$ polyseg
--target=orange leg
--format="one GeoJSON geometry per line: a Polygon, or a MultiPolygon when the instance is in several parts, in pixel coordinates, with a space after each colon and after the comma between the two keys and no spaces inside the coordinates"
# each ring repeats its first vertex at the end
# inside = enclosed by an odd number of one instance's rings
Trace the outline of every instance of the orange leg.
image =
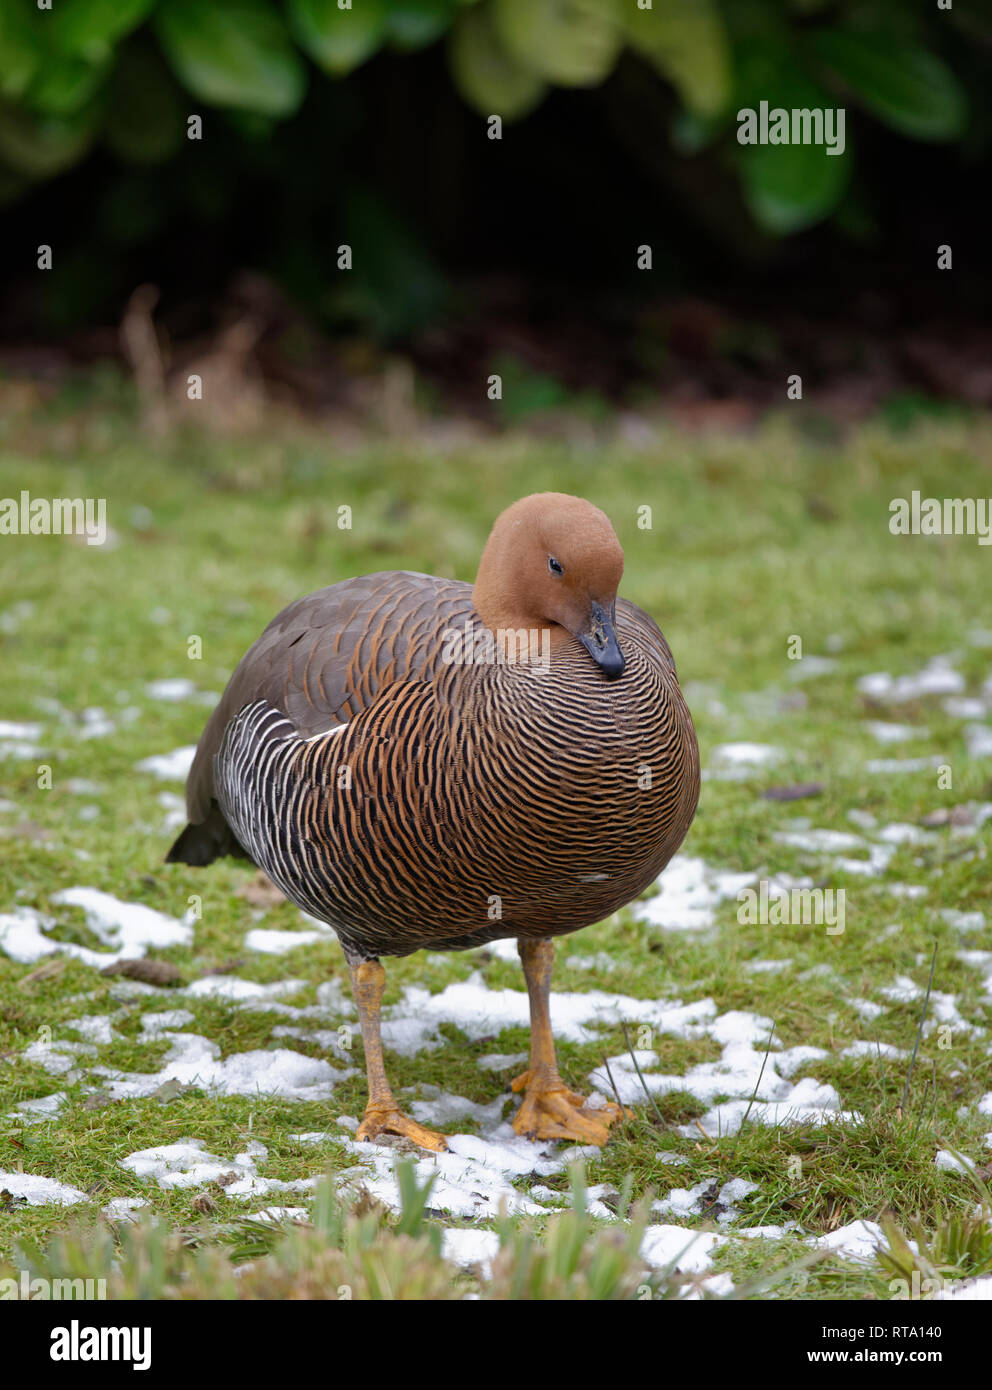
{"type": "Polygon", "coordinates": [[[623,1115],[619,1106],[610,1104],[600,1109],[589,1109],[583,1096],[566,1088],[558,1072],[550,1021],[549,1000],[554,948],[552,939],[531,941],[519,939],[518,946],[529,993],[531,1025],[530,1068],[512,1082],[512,1090],[526,1093],[514,1120],[514,1129],[520,1135],[533,1139],[562,1139],[600,1145],[607,1141],[609,1126],[623,1115]]]}
{"type": "Polygon", "coordinates": [[[385,984],[385,972],[378,960],[372,960],[350,966],[352,988],[358,1009],[366,1062],[369,1096],[363,1118],[356,1135],[359,1141],[374,1140],[381,1132],[403,1136],[422,1148],[437,1152],[448,1149],[445,1136],[426,1128],[402,1112],[394,1099],[385,1074],[380,1033],[381,1002],[385,984]]]}

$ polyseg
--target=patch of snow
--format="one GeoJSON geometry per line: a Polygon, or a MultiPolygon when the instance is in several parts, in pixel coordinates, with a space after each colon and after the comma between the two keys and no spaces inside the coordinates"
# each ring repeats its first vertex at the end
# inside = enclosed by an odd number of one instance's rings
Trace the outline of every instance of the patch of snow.
{"type": "Polygon", "coordinates": [[[602,973],[612,973],[618,967],[616,962],[606,951],[600,951],[592,955],[573,954],[566,958],[564,963],[566,967],[578,970],[596,970],[602,973]]]}
{"type": "Polygon", "coordinates": [[[866,842],[862,837],[846,832],[824,829],[814,829],[806,831],[776,832],[773,837],[777,842],[805,851],[833,853],[848,850],[866,848],[866,842]]]}
{"type": "Polygon", "coordinates": [[[992,758],[992,726],[982,724],[972,723],[965,726],[965,737],[968,754],[971,758],[992,758]]]}
{"type": "Polygon", "coordinates": [[[726,899],[735,899],[740,889],[755,882],[755,872],[739,873],[712,870],[701,858],[677,854],[657,882],[658,892],[656,896],[635,901],[630,908],[637,920],[671,931],[689,931],[710,927],[715,923],[715,908],[726,899]]]}
{"type": "Polygon", "coordinates": [[[313,945],[326,940],[332,935],[329,931],[324,932],[300,930],[251,929],[247,933],[243,942],[246,949],[265,954],[282,955],[298,947],[313,945]]]}
{"type": "Polygon", "coordinates": [[[749,974],[777,974],[791,967],[794,962],[790,959],[779,960],[771,959],[769,960],[755,960],[744,963],[743,967],[749,974]]]}
{"type": "Polygon", "coordinates": [[[199,1034],[165,1032],[159,1034],[172,1044],[161,1069],[152,1073],[131,1073],[103,1067],[93,1068],[91,1074],[104,1078],[106,1088],[114,1099],[149,1096],[167,1081],[175,1081],[227,1095],[272,1094],[291,1100],[320,1101],[329,1099],[339,1081],[355,1074],[355,1068],[337,1070],[327,1062],[289,1049],[254,1050],[231,1054],[223,1060],[219,1059],[220,1047],[199,1034]]]}
{"type": "Polygon", "coordinates": [[[179,992],[193,998],[211,998],[231,1000],[271,1000],[297,992],[306,985],[306,981],[295,979],[284,980],[264,985],[232,975],[208,975],[196,980],[179,992]]]}
{"type": "Polygon", "coordinates": [[[973,1160],[963,1155],[960,1158],[948,1150],[938,1150],[935,1157],[935,1165],[938,1170],[964,1175],[969,1175],[975,1171],[976,1165],[973,1160]]]}
{"type": "Polygon", "coordinates": [[[183,1028],[194,1021],[194,1015],[189,1010],[181,1009],[168,1009],[144,1013],[140,1017],[142,1033],[147,1036],[157,1036],[165,1032],[183,1028]]]}
{"type": "MultiPolygon", "coordinates": [[[[430,1206],[456,1217],[495,1218],[502,1202],[509,1213],[543,1214],[547,1209],[514,1188],[511,1181],[532,1174],[542,1177],[561,1172],[568,1162],[600,1152],[596,1149],[535,1143],[517,1136],[509,1123],[500,1123],[487,1138],[456,1134],[448,1137],[449,1151],[419,1157],[415,1164],[418,1182],[422,1184],[430,1174],[436,1175],[429,1199],[430,1206]]],[[[346,1146],[360,1164],[354,1175],[372,1195],[392,1210],[398,1211],[401,1204],[395,1176],[395,1149],[382,1145],[345,1140],[346,1146]]],[[[345,1172],[343,1185],[347,1185],[348,1176],[345,1172]]]]}
{"type": "Polygon", "coordinates": [[[943,765],[947,760],[939,754],[933,756],[905,759],[871,759],[866,762],[865,767],[866,771],[873,774],[885,775],[923,771],[943,765]]]}
{"type": "Polygon", "coordinates": [[[712,1268],[712,1256],[714,1251],[726,1242],[727,1237],[711,1232],[694,1231],[675,1224],[649,1225],[645,1231],[640,1250],[641,1258],[651,1267],[657,1269],[672,1268],[672,1272],[687,1273],[704,1273],[712,1268]]]}
{"type": "Polygon", "coordinates": [[[966,688],[965,679],[960,673],[952,669],[945,658],[935,656],[922,671],[893,678],[889,673],[881,672],[860,677],[856,684],[858,691],[872,699],[892,704],[909,702],[930,695],[960,695],[966,688]]]}
{"type": "Polygon", "coordinates": [[[840,1051],[839,1056],[847,1058],[857,1058],[866,1057],[889,1059],[906,1059],[910,1053],[891,1044],[883,1042],[863,1040],[857,1040],[840,1051]]]}
{"type": "Polygon", "coordinates": [[[41,725],[37,723],[0,720],[0,758],[19,758],[26,759],[41,756],[42,750],[37,741],[41,736],[41,725]]]}
{"type": "MultiPolygon", "coordinates": [[[[623,995],[594,990],[580,993],[551,992],[550,1008],[555,1037],[579,1043],[596,1040],[595,1024],[611,1025],[622,1019],[630,1023],[644,1023],[662,1031],[686,1037],[700,1036],[718,1011],[710,998],[687,1005],[640,1000],[623,995]]],[[[511,1027],[529,1027],[529,1000],[525,991],[507,989],[489,990],[477,971],[466,981],[452,983],[435,996],[421,986],[406,986],[403,1002],[392,1011],[424,1028],[446,1022],[458,1026],[473,1042],[511,1027]]]]}
{"type": "Polygon", "coordinates": [[[177,946],[188,946],[193,944],[193,926],[143,905],[124,902],[109,894],[93,888],[75,886],[51,895],[51,903],[79,907],[85,914],[87,926],[102,943],[118,952],[131,948],[141,955],[146,948],[162,949],[177,946]]]}
{"type": "Polygon", "coordinates": [[[103,1214],[108,1220],[118,1223],[132,1223],[137,1220],[135,1213],[141,1209],[150,1206],[148,1199],[128,1197],[122,1197],[113,1199],[101,1209],[103,1214]]]}
{"type": "Polygon", "coordinates": [[[983,930],[985,923],[984,914],[980,911],[963,911],[951,908],[939,909],[939,914],[944,921],[956,930],[964,932],[983,930]]]}
{"type": "Polygon", "coordinates": [[[942,708],[950,717],[960,719],[981,720],[985,718],[988,712],[987,703],[982,699],[971,697],[949,697],[942,702],[942,708]]]}
{"type": "Polygon", "coordinates": [[[520,1052],[511,1054],[488,1054],[478,1059],[477,1066],[485,1070],[499,1071],[513,1069],[519,1067],[527,1068],[529,1058],[527,1052],[520,1052]]]}
{"type": "Polygon", "coordinates": [[[890,744],[908,741],[929,736],[928,730],[912,725],[893,723],[882,721],[866,721],[863,727],[879,742],[890,744]]]}
{"type": "Polygon", "coordinates": [[[7,1118],[17,1118],[26,1123],[38,1123],[48,1119],[55,1118],[67,1100],[67,1094],[63,1091],[56,1091],[45,1096],[21,1102],[16,1106],[14,1112],[7,1118]]]}
{"type": "Polygon", "coordinates": [[[872,1263],[879,1247],[885,1247],[884,1235],[879,1224],[873,1221],[857,1220],[823,1236],[810,1238],[808,1242],[813,1248],[828,1250],[847,1260],[859,1263],[872,1263]]]}
{"type": "Polygon", "coordinates": [[[275,1191],[307,1191],[316,1186],[319,1178],[313,1177],[285,1181],[260,1177],[256,1160],[268,1157],[265,1146],[251,1140],[243,1152],[228,1160],[207,1151],[201,1140],[186,1138],[169,1145],[163,1145],[137,1151],[121,1160],[119,1166],[141,1178],[155,1180],[163,1190],[199,1187],[232,1173],[237,1175],[234,1181],[221,1185],[225,1196],[242,1198],[275,1191]]]}
{"type": "Polygon", "coordinates": [[[135,764],[135,770],[146,772],[163,780],[184,781],[188,775],[195,755],[195,744],[178,748],[166,754],[149,756],[135,764]]]}
{"type": "Polygon", "coordinates": [[[711,778],[718,780],[745,780],[757,770],[779,761],[784,755],[783,750],[771,745],[749,742],[734,742],[714,746],[711,752],[712,761],[702,774],[704,780],[711,778]]]}
{"type": "Polygon", "coordinates": [[[478,1264],[482,1278],[489,1280],[492,1272],[492,1262],[499,1250],[499,1235],[495,1232],[473,1228],[449,1228],[445,1229],[442,1235],[441,1253],[443,1258],[456,1265],[467,1267],[478,1264]]]}
{"type": "Polygon", "coordinates": [[[144,688],[145,694],[150,698],[166,702],[179,702],[192,699],[197,695],[197,688],[194,682],[187,677],[160,679],[147,683],[144,688]]]}
{"type": "Polygon", "coordinates": [[[50,1205],[67,1206],[91,1200],[86,1194],[78,1189],[50,1178],[19,1172],[0,1172],[0,1191],[5,1190],[9,1191],[13,1197],[22,1199],[30,1206],[43,1206],[50,1205]]]}

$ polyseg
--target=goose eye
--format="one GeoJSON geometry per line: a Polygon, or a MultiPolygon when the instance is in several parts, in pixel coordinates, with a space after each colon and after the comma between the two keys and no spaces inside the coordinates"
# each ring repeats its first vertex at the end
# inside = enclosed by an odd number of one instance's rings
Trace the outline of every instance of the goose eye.
{"type": "Polygon", "coordinates": [[[548,564],[551,572],[557,575],[563,575],[564,569],[558,560],[553,557],[549,557],[548,564]]]}

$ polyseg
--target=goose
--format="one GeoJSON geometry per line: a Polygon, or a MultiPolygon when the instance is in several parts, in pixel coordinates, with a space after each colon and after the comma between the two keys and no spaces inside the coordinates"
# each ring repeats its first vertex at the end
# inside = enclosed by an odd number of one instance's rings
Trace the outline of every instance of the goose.
{"type": "Polygon", "coordinates": [[[349,968],[365,1053],[369,1097],[356,1138],[399,1135],[428,1150],[444,1150],[447,1139],[402,1113],[387,1080],[379,1027],[385,977],[380,957],[475,948],[498,939],[516,939],[529,999],[531,1034],[529,1066],[511,1085],[523,1098],[512,1123],[519,1136],[603,1145],[622,1107],[570,1091],[558,1072],[549,1008],[555,938],[604,920],[651,885],[682,843],[696,811],[700,782],[697,740],[669,646],[653,619],[618,593],[624,554],[608,516],[584,498],[546,491],[514,502],[495,520],[473,584],[409,571],[378,572],[334,584],[292,603],[275,617],[239,663],[200,738],[187,783],[188,823],[166,858],[199,867],[228,854],[253,860],[294,904],[334,928],[349,968]]]}

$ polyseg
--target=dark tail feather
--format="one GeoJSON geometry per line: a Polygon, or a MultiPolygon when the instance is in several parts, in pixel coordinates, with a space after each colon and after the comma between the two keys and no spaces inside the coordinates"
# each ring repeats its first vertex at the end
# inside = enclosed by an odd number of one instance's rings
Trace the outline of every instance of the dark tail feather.
{"type": "Polygon", "coordinates": [[[166,857],[166,863],[185,863],[193,866],[202,867],[223,856],[230,856],[245,859],[254,862],[236,839],[216,803],[213,803],[207,819],[198,824],[188,824],[175,841],[166,857]]]}

